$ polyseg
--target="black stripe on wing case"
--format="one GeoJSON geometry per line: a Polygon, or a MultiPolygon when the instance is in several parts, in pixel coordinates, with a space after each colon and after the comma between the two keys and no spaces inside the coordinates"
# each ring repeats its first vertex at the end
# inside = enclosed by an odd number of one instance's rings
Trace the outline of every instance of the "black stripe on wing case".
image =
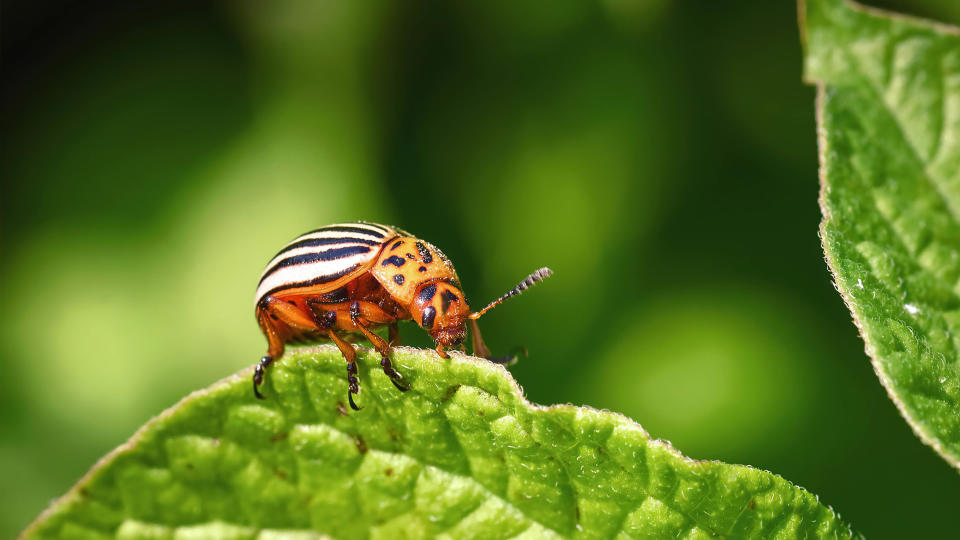
{"type": "Polygon", "coordinates": [[[310,238],[294,242],[285,247],[274,256],[296,249],[307,247],[314,247],[326,245],[336,245],[341,244],[345,245],[352,244],[362,244],[372,246],[380,245],[381,241],[359,238],[340,238],[333,237],[329,238],[310,238]]]}
{"type": "Polygon", "coordinates": [[[270,296],[278,291],[294,289],[324,284],[336,280],[353,272],[361,266],[359,263],[351,266],[333,274],[319,276],[315,278],[306,281],[293,283],[289,283],[278,286],[268,291],[262,295],[261,299],[270,296]]]}
{"type": "Polygon", "coordinates": [[[307,253],[286,258],[279,261],[266,271],[260,281],[260,284],[273,273],[280,269],[291,266],[316,262],[333,261],[351,256],[367,253],[371,251],[371,247],[361,246],[350,246],[348,247],[329,249],[324,251],[307,253]]]}

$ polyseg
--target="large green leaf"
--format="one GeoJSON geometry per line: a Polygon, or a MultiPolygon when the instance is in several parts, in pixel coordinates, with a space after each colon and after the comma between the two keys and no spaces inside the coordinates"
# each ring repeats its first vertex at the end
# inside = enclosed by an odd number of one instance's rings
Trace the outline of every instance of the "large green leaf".
{"type": "Polygon", "coordinates": [[[457,354],[445,361],[432,352],[399,347],[394,364],[412,384],[412,391],[399,393],[379,369],[379,357],[366,351],[359,355],[363,411],[351,412],[345,406],[345,366],[336,348],[326,346],[292,351],[270,370],[264,402],[253,399],[248,370],[188,397],[144,426],[131,440],[109,455],[27,530],[25,538],[166,538],[175,537],[270,538],[299,531],[303,538],[324,533],[340,538],[426,538],[438,535],[484,538],[532,537],[622,538],[643,537],[704,538],[712,537],[847,538],[854,536],[833,511],[811,494],[773,474],[753,468],[685,458],[665,442],[650,439],[640,426],[619,414],[566,405],[539,408],[525,401],[515,381],[502,366],[457,354]]]}
{"type": "Polygon", "coordinates": [[[826,256],[838,288],[859,327],[880,380],[919,437],[956,467],[960,467],[960,266],[960,30],[868,9],[840,0],[809,0],[800,10],[806,49],[805,77],[819,85],[818,113],[821,165],[823,223],[820,229],[826,256]]]}

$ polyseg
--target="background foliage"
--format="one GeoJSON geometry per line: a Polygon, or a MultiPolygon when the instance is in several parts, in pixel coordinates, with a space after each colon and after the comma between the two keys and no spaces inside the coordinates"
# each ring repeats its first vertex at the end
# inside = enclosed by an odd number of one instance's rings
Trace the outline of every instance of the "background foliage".
{"type": "MultiPolygon", "coordinates": [[[[670,440],[687,455],[767,468],[817,494],[869,537],[935,536],[949,532],[960,489],[954,470],[915,438],[877,382],[847,311],[833,290],[816,233],[819,220],[812,88],[803,86],[795,6],[790,2],[599,1],[530,2],[520,11],[513,2],[342,4],[287,0],[266,14],[252,2],[225,2],[200,9],[185,3],[6,4],[3,19],[3,149],[0,212],[0,283],[8,308],[0,314],[0,345],[6,384],[0,399],[0,466],[6,483],[19,489],[0,492],[0,536],[10,537],[90,466],[152,415],[188,392],[256,361],[264,347],[250,305],[256,277],[278,246],[302,231],[331,221],[363,218],[397,224],[439,245],[456,264],[472,301],[481,304],[539,265],[548,264],[558,273],[548,284],[484,319],[487,341],[499,351],[526,344],[532,355],[511,369],[532,401],[581,403],[618,410],[638,420],[654,436],[670,440]]],[[[871,4],[960,24],[960,8],[950,1],[888,2],[871,4]]],[[[426,344],[425,335],[407,327],[407,343],[426,344]]]]}
{"type": "Polygon", "coordinates": [[[836,278],[836,285],[855,318],[878,376],[918,436],[960,470],[960,342],[954,341],[960,330],[960,298],[952,291],[960,273],[960,189],[960,111],[955,110],[960,102],[960,27],[933,25],[904,17],[890,17],[851,8],[839,0],[811,0],[801,12],[806,53],[805,77],[820,84],[817,106],[824,220],[820,228],[827,261],[836,278]]]}

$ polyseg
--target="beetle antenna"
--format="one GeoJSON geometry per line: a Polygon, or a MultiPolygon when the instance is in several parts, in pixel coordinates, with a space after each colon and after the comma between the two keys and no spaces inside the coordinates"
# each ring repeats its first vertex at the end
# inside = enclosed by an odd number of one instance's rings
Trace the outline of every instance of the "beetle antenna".
{"type": "Polygon", "coordinates": [[[533,272],[525,279],[512,289],[496,300],[492,302],[480,311],[470,314],[469,319],[475,320],[479,318],[488,311],[509,298],[520,294],[527,289],[546,278],[552,275],[553,272],[547,267],[543,267],[533,272]]]}

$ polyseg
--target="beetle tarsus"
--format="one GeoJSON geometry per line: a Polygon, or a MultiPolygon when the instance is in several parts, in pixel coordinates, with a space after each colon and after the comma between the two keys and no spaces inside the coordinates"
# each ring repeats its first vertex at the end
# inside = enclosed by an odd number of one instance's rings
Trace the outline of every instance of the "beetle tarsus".
{"type": "Polygon", "coordinates": [[[361,332],[374,346],[381,356],[381,368],[398,390],[405,392],[410,389],[409,385],[403,382],[403,376],[393,368],[390,358],[390,354],[391,348],[390,344],[378,335],[370,331],[366,326],[366,321],[361,319],[360,302],[354,302],[350,307],[350,311],[351,319],[354,324],[361,332]]]}
{"type": "Polygon", "coordinates": [[[383,371],[398,390],[405,392],[409,390],[410,388],[409,384],[405,382],[403,376],[392,367],[389,357],[384,356],[381,361],[381,367],[383,371]]]}
{"type": "Polygon", "coordinates": [[[358,411],[362,409],[356,405],[353,399],[353,396],[359,393],[359,387],[357,375],[358,370],[356,362],[347,362],[347,369],[348,391],[348,400],[350,405],[353,410],[358,411]]]}
{"type": "Polygon", "coordinates": [[[253,388],[255,396],[259,399],[265,399],[259,390],[259,386],[263,383],[263,378],[267,367],[272,363],[273,359],[271,356],[267,355],[262,357],[259,363],[255,367],[253,377],[253,388]]]}
{"type": "Polygon", "coordinates": [[[521,357],[528,357],[528,352],[526,348],[522,346],[517,346],[512,349],[509,354],[499,357],[488,357],[487,360],[491,362],[506,366],[510,366],[516,364],[521,357]]]}
{"type": "Polygon", "coordinates": [[[381,367],[383,371],[398,390],[405,392],[409,390],[410,388],[409,384],[403,382],[403,376],[393,368],[389,355],[389,350],[386,351],[381,353],[381,367]]]}

